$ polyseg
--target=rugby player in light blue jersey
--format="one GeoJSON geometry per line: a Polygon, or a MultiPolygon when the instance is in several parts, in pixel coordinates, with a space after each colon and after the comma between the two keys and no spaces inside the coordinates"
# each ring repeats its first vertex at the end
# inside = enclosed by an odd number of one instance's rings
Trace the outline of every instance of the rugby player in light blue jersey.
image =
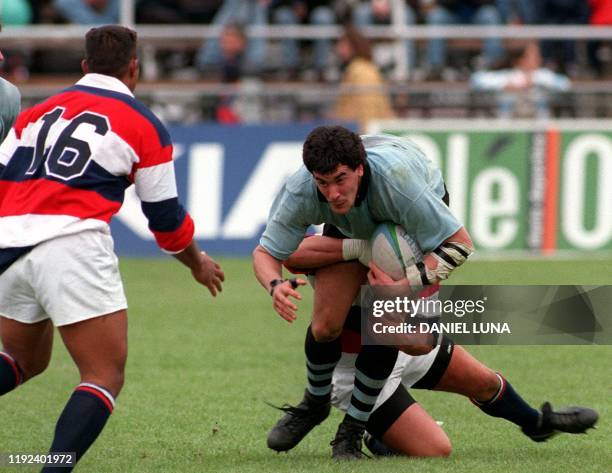
{"type": "MultiPolygon", "coordinates": [[[[20,101],[21,99],[19,91],[14,85],[0,77],[0,143],[3,141],[20,111],[20,101]]],[[[0,50],[0,64],[5,60],[2,53],[0,50]]],[[[0,23],[0,32],[2,28],[0,23]]]]}
{"type": "MultiPolygon", "coordinates": [[[[298,247],[310,225],[332,224],[350,238],[326,240],[325,246],[330,256],[330,265],[317,270],[313,317],[306,336],[305,347],[308,383],[304,398],[298,406],[285,408],[286,414],[269,433],[267,446],[278,451],[288,451],[329,414],[332,373],[341,355],[340,335],[348,311],[361,285],[368,280],[367,268],[358,262],[368,250],[364,241],[370,237],[379,223],[389,221],[402,225],[415,238],[425,254],[423,261],[406,269],[406,283],[415,286],[434,284],[444,279],[473,252],[473,245],[467,232],[445,204],[446,192],[441,173],[412,142],[385,135],[360,137],[342,126],[321,126],[310,132],[303,146],[303,167],[290,177],[273,203],[266,228],[253,255],[254,271],[259,282],[270,292],[276,312],[288,322],[295,320],[297,307],[290,298],[301,299],[296,287],[306,283],[301,279],[282,280],[282,264],[298,247]],[[346,262],[334,265],[339,253],[346,262]]],[[[332,457],[336,459],[360,458],[363,432],[377,398],[397,359],[397,349],[392,346],[363,346],[356,361],[355,382],[349,407],[332,443],[332,457]]],[[[417,346],[404,348],[410,354],[427,353],[432,347],[417,346]]],[[[376,270],[370,274],[370,283],[376,283],[376,270]]]]}

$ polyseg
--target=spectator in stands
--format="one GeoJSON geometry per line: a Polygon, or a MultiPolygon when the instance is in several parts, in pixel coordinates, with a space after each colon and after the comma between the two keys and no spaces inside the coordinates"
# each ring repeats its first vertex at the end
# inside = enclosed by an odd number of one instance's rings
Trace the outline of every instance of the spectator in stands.
{"type": "Polygon", "coordinates": [[[533,0],[496,0],[495,4],[500,14],[501,18],[503,24],[516,25],[526,25],[535,24],[538,19],[538,2],[533,0]]]}
{"type": "Polygon", "coordinates": [[[175,24],[186,23],[207,24],[212,22],[216,13],[224,0],[138,0],[136,3],[136,19],[137,23],[153,24],[175,24]]]}
{"type": "MultiPolygon", "coordinates": [[[[587,0],[539,0],[538,4],[540,8],[538,16],[538,23],[548,25],[566,25],[587,24],[590,13],[589,5],[587,0]]],[[[542,54],[544,62],[546,66],[558,72],[563,73],[572,77],[577,74],[576,44],[575,40],[544,40],[542,43],[542,54]]]]}
{"type": "MultiPolygon", "coordinates": [[[[239,23],[245,25],[254,25],[258,26],[267,24],[268,9],[271,0],[225,0],[215,15],[211,25],[222,27],[230,23],[239,23]]],[[[196,62],[197,67],[202,71],[208,72],[212,69],[219,69],[223,61],[223,55],[219,39],[211,39],[206,41],[197,53],[196,62]]],[[[266,41],[262,38],[256,38],[247,41],[245,54],[246,62],[254,73],[258,72],[265,66],[266,52],[266,41]]]]}
{"type": "MultiPolygon", "coordinates": [[[[272,0],[271,6],[273,22],[282,25],[298,25],[307,24],[319,26],[327,26],[336,24],[336,17],[329,1],[311,0],[272,0]]],[[[331,39],[318,39],[314,41],[313,61],[312,65],[321,79],[326,69],[330,64],[330,58],[332,47],[331,39]]],[[[286,39],[282,41],[283,57],[283,66],[290,71],[298,71],[303,63],[297,39],[286,39]]]]}
{"type": "Polygon", "coordinates": [[[497,115],[501,118],[546,118],[550,116],[549,99],[550,93],[568,91],[571,86],[570,80],[565,76],[556,73],[542,66],[542,60],[539,44],[535,41],[530,41],[523,50],[509,54],[510,67],[492,71],[479,71],[473,74],[471,84],[473,90],[495,92],[498,106],[497,115]]]}
{"type": "MultiPolygon", "coordinates": [[[[607,26],[612,25],[612,0],[589,0],[590,8],[591,6],[590,24],[594,26],[607,26]]],[[[604,43],[600,40],[593,40],[588,42],[588,60],[591,67],[600,78],[604,73],[604,63],[600,56],[601,48],[604,43]]]]}
{"type": "MultiPolygon", "coordinates": [[[[23,25],[30,24],[32,20],[32,11],[30,3],[26,0],[0,0],[0,19],[4,25],[23,25]]],[[[19,82],[25,80],[29,75],[28,67],[30,60],[30,52],[25,49],[12,49],[5,51],[5,59],[0,64],[0,70],[10,76],[12,80],[19,82]]]]}
{"type": "Polygon", "coordinates": [[[228,86],[218,97],[214,106],[214,117],[217,122],[223,124],[234,124],[261,121],[261,102],[259,97],[254,97],[253,91],[248,87],[252,84],[248,78],[245,82],[244,74],[247,59],[246,52],[248,43],[242,25],[235,23],[230,23],[225,26],[220,36],[220,47],[222,55],[220,66],[220,81],[228,86]],[[230,87],[234,83],[237,87],[230,87]]]}
{"type": "Polygon", "coordinates": [[[100,25],[107,24],[114,24],[119,22],[119,4],[118,0],[55,0],[54,5],[59,14],[68,22],[76,24],[96,24],[100,25]]]}
{"type": "MultiPolygon", "coordinates": [[[[353,9],[352,19],[355,25],[361,27],[375,25],[389,25],[396,21],[409,26],[416,24],[416,13],[411,3],[415,2],[415,7],[418,7],[417,0],[405,2],[404,0],[367,0],[358,2],[353,9]]],[[[415,64],[415,50],[413,41],[407,39],[404,44],[406,55],[406,66],[408,71],[412,70],[415,64]]]]}
{"type": "MultiPolygon", "coordinates": [[[[446,26],[456,24],[472,24],[484,26],[490,26],[502,24],[500,14],[495,5],[495,0],[422,0],[421,4],[424,11],[426,23],[433,26],[446,26]]],[[[446,65],[446,40],[438,38],[428,41],[426,63],[430,78],[439,78],[443,69],[446,65]]],[[[484,67],[492,67],[503,55],[502,41],[498,38],[488,38],[483,41],[484,67]]]]}
{"type": "Polygon", "coordinates": [[[333,118],[342,120],[358,122],[361,130],[365,133],[369,121],[375,119],[393,118],[395,115],[386,89],[384,80],[376,65],[372,61],[372,51],[369,41],[355,29],[350,26],[346,26],[343,35],[339,40],[336,47],[336,51],[344,68],[341,84],[343,88],[354,89],[340,93],[333,110],[333,118]]]}

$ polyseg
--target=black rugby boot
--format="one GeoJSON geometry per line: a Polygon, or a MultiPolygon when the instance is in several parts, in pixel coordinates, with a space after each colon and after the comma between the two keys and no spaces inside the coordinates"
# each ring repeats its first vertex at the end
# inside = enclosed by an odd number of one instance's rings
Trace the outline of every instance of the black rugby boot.
{"type": "Polygon", "coordinates": [[[296,406],[286,405],[277,408],[285,412],[285,414],[270,431],[267,438],[267,444],[269,448],[278,452],[291,450],[294,447],[316,426],[325,420],[328,416],[330,412],[330,401],[319,401],[306,390],[304,397],[300,403],[296,406]]]}

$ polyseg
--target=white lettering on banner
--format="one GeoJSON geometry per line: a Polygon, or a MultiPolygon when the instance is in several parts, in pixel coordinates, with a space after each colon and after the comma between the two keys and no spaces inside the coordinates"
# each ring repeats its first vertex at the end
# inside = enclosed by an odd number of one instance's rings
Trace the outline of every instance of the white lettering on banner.
{"type": "MultiPolygon", "coordinates": [[[[301,153],[302,145],[299,141],[269,144],[222,226],[222,219],[223,173],[224,153],[223,146],[217,143],[195,144],[190,147],[187,189],[187,209],[194,218],[196,225],[196,238],[205,239],[222,238],[235,239],[248,239],[255,238],[267,221],[267,215],[274,198],[288,177],[301,166],[301,153]]],[[[132,185],[126,192],[123,207],[116,217],[140,238],[150,240],[155,239],[148,228],[148,223],[141,210],[140,202],[132,185]]]]}
{"type": "Polygon", "coordinates": [[[467,134],[452,134],[448,140],[448,149],[446,163],[446,181],[450,198],[450,207],[457,219],[465,225],[467,196],[468,173],[469,163],[469,140],[467,134]]]}
{"type": "Polygon", "coordinates": [[[269,145],[266,149],[256,168],[237,199],[228,216],[223,226],[222,237],[230,239],[247,239],[255,237],[267,221],[268,212],[277,194],[289,176],[295,172],[302,163],[301,155],[302,149],[302,144],[298,142],[277,142],[269,145]]]}
{"type": "Polygon", "coordinates": [[[186,205],[195,222],[195,238],[200,239],[210,239],[217,238],[220,232],[222,219],[223,176],[224,162],[224,146],[219,143],[211,143],[207,144],[195,144],[190,148],[189,159],[186,205]]]}
{"type": "Polygon", "coordinates": [[[483,171],[476,176],[473,186],[471,212],[471,233],[477,245],[491,249],[498,249],[510,244],[516,236],[519,227],[516,217],[519,210],[520,200],[518,179],[509,170],[499,167],[492,167],[483,171]],[[495,230],[493,224],[493,219],[498,219],[495,230]],[[498,191],[497,196],[492,195],[496,187],[498,191]]]}
{"type": "Polygon", "coordinates": [[[568,147],[563,164],[563,186],[561,190],[562,202],[561,224],[564,235],[571,244],[583,249],[596,249],[608,243],[612,237],[612,143],[607,137],[597,134],[586,134],[576,138],[568,147]],[[586,196],[589,191],[596,192],[594,223],[593,229],[584,228],[584,220],[587,212],[586,203],[586,196]],[[597,168],[595,184],[595,189],[588,189],[586,168],[589,157],[597,161],[597,168]]]}

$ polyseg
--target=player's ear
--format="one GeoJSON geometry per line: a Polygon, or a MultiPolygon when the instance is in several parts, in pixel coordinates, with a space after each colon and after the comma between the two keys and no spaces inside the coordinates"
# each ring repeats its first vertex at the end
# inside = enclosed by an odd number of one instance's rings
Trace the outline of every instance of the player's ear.
{"type": "Polygon", "coordinates": [[[364,168],[363,164],[359,164],[355,171],[359,177],[362,177],[364,174],[364,168]]]}
{"type": "Polygon", "coordinates": [[[129,76],[132,77],[138,77],[139,73],[139,63],[138,58],[135,57],[130,60],[129,67],[129,76]]]}
{"type": "Polygon", "coordinates": [[[87,61],[86,59],[82,59],[81,64],[81,68],[83,73],[86,74],[90,72],[89,69],[89,65],[88,67],[87,61]]]}

